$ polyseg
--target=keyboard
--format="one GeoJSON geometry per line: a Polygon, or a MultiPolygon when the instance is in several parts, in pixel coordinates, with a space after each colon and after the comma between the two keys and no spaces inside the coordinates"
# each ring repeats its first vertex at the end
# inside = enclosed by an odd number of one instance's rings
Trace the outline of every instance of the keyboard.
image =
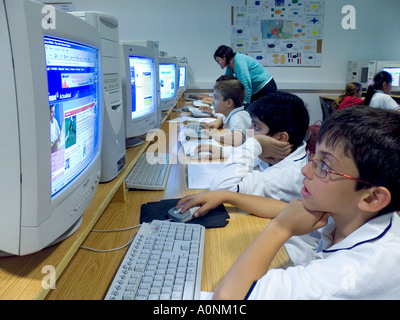
{"type": "Polygon", "coordinates": [[[138,231],[114,277],[104,300],[199,300],[200,292],[204,245],[205,229],[202,225],[167,221],[154,220],[150,223],[143,223],[138,231]]]}
{"type": "Polygon", "coordinates": [[[211,137],[205,132],[201,129],[201,126],[199,122],[190,122],[186,124],[185,132],[186,140],[195,139],[211,139],[211,137]]]}
{"type": "Polygon", "coordinates": [[[193,107],[189,107],[189,110],[192,116],[192,117],[201,118],[208,118],[212,116],[208,113],[200,111],[199,108],[193,107]]]}
{"type": "Polygon", "coordinates": [[[164,190],[166,186],[168,179],[169,174],[172,164],[169,153],[154,153],[154,157],[158,160],[153,164],[148,161],[146,157],[146,153],[143,153],[138,160],[125,179],[126,187],[132,189],[157,190],[164,190]]]}
{"type": "Polygon", "coordinates": [[[202,100],[195,100],[192,102],[193,106],[197,107],[206,106],[210,107],[210,105],[206,103],[202,102],[202,100]]]}

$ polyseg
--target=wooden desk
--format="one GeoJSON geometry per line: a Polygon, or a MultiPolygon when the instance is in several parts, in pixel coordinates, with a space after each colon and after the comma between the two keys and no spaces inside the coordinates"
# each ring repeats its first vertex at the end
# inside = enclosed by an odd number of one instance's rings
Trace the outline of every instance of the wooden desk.
{"type": "MultiPolygon", "coordinates": [[[[84,215],[82,225],[75,234],[61,243],[26,257],[0,258],[0,299],[103,299],[127,248],[112,252],[98,253],[78,248],[83,245],[100,249],[105,249],[118,247],[126,243],[133,237],[137,230],[111,233],[92,233],[90,229],[112,229],[139,224],[140,208],[143,203],[171,198],[179,198],[185,194],[199,192],[198,190],[188,190],[186,184],[186,175],[185,166],[178,164],[172,164],[166,191],[125,191],[124,180],[127,175],[141,154],[150,143],[148,140],[144,145],[127,150],[127,166],[116,179],[111,182],[100,185],[91,204],[84,215]],[[42,280],[47,275],[40,270],[47,265],[55,266],[57,279],[55,289],[42,289],[42,280]]],[[[228,211],[231,217],[229,224],[225,228],[211,229],[206,230],[202,283],[201,287],[202,291],[214,291],[219,282],[236,259],[260,233],[269,221],[244,213],[233,207],[227,206],[228,211]]],[[[273,263],[272,267],[287,266],[290,261],[284,248],[282,248],[273,263]]],[[[162,128],[165,132],[169,130],[168,123],[164,123],[162,128]]],[[[171,117],[177,116],[172,112],[171,117]]]]}

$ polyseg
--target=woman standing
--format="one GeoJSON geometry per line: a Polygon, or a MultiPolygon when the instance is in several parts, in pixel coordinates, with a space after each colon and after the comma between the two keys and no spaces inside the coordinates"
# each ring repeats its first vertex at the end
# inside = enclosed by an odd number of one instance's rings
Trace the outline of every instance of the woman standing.
{"type": "Polygon", "coordinates": [[[214,58],[223,70],[226,66],[226,71],[225,75],[232,75],[242,82],[245,87],[246,93],[244,103],[246,104],[252,102],[269,93],[277,92],[277,86],[272,76],[261,64],[251,57],[239,52],[233,52],[232,48],[222,45],[214,52],[214,58]]]}

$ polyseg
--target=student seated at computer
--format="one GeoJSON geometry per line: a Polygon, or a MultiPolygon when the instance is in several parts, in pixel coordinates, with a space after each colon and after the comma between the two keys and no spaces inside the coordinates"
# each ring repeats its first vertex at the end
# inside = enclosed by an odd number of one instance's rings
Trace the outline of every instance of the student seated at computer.
{"type": "Polygon", "coordinates": [[[304,185],[302,189],[302,199],[295,200],[286,206],[277,217],[270,222],[261,234],[237,260],[220,283],[213,295],[214,299],[393,299],[400,299],[400,275],[397,271],[400,258],[400,169],[400,135],[400,116],[398,112],[368,107],[351,107],[336,112],[323,122],[321,127],[315,156],[302,170],[304,177],[304,185]],[[285,241],[294,235],[305,234],[322,227],[322,239],[312,246],[299,248],[302,252],[303,263],[292,259],[293,266],[286,269],[268,269],[276,253],[285,241]]]}
{"type": "Polygon", "coordinates": [[[373,80],[368,87],[364,103],[365,105],[377,108],[381,108],[389,110],[395,110],[399,111],[400,109],[399,105],[397,103],[390,95],[392,88],[392,78],[391,74],[385,71],[381,71],[374,76],[373,80]]]}
{"type": "Polygon", "coordinates": [[[254,137],[249,137],[242,146],[234,148],[224,167],[216,175],[209,190],[228,190],[236,192],[270,197],[288,202],[295,197],[300,197],[300,192],[302,176],[300,171],[307,161],[306,143],[303,141],[309,125],[309,114],[302,100],[295,95],[284,92],[279,92],[270,94],[255,101],[249,111],[253,122],[251,127],[254,131],[254,137]]]}
{"type": "Polygon", "coordinates": [[[356,82],[351,82],[346,85],[345,92],[336,99],[333,104],[333,109],[335,110],[339,110],[350,106],[359,105],[364,105],[364,101],[361,97],[362,87],[360,83],[356,82]]]}
{"type": "Polygon", "coordinates": [[[307,162],[306,144],[303,140],[309,124],[309,114],[302,100],[295,95],[284,92],[277,92],[255,101],[250,111],[252,118],[254,133],[254,137],[249,137],[243,145],[232,149],[232,153],[226,164],[216,175],[209,192],[186,196],[178,202],[177,209],[186,202],[184,210],[196,205],[201,205],[194,215],[199,216],[221,203],[229,203],[246,211],[267,218],[272,218],[277,215],[284,205],[294,199],[301,197],[302,178],[301,169],[307,162]],[[269,204],[264,204],[265,200],[269,204]]]}
{"type": "Polygon", "coordinates": [[[233,79],[231,80],[217,81],[214,86],[214,98],[213,102],[216,115],[217,114],[223,115],[214,121],[209,123],[203,123],[203,128],[210,129],[205,131],[218,142],[235,146],[241,145],[244,141],[246,136],[246,130],[251,126],[251,119],[249,114],[244,109],[243,103],[245,94],[245,90],[243,85],[238,79],[233,79]],[[224,129],[221,131],[215,129],[217,129],[224,129]]]}
{"type": "MultiPolygon", "coordinates": [[[[221,115],[217,114],[216,115],[214,106],[213,104],[214,98],[213,94],[211,97],[211,95],[203,98],[202,97],[202,102],[209,105],[210,106],[200,106],[199,109],[200,111],[205,112],[215,117],[223,116],[221,115]]],[[[216,82],[227,80],[232,80],[237,79],[237,78],[231,75],[221,75],[221,76],[217,78],[216,82]]]]}

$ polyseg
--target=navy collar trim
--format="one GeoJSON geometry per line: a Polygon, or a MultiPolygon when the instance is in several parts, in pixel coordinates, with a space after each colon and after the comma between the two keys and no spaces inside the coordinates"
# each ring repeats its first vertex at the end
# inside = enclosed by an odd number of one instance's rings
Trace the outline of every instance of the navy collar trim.
{"type": "Polygon", "coordinates": [[[350,247],[346,248],[340,248],[332,250],[326,249],[322,250],[323,253],[329,253],[336,252],[342,250],[350,250],[362,244],[373,241],[377,240],[383,237],[391,227],[392,225],[392,219],[391,217],[389,225],[386,228],[381,234],[374,238],[370,239],[357,243],[350,247]]]}
{"type": "Polygon", "coordinates": [[[304,156],[298,159],[294,160],[294,162],[300,161],[307,157],[307,154],[304,155],[304,156]]]}

